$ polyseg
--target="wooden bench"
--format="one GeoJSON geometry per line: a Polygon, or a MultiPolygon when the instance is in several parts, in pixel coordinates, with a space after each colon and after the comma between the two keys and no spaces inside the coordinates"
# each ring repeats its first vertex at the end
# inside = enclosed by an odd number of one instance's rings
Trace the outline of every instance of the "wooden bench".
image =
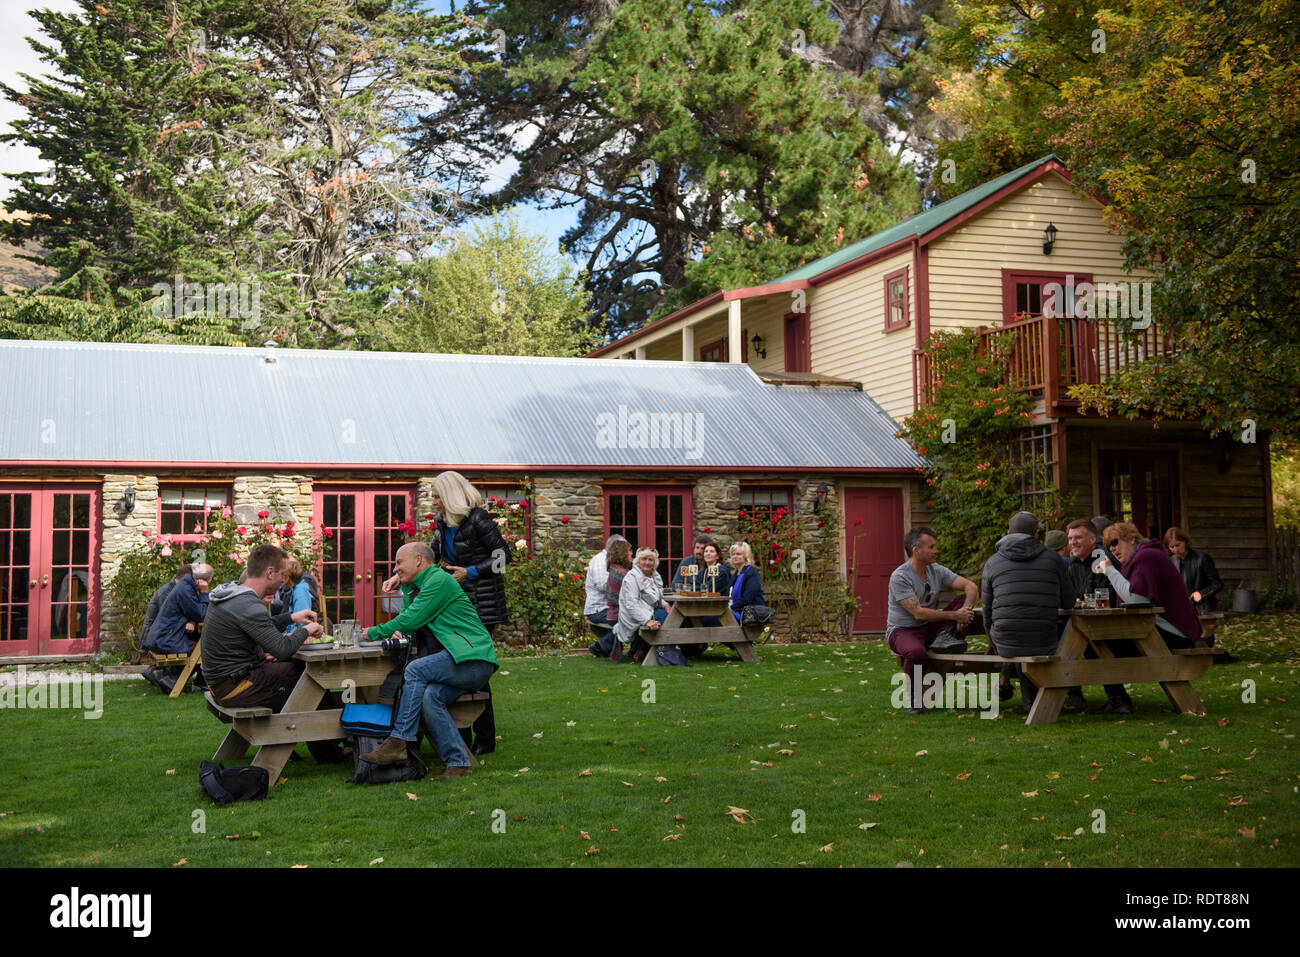
{"type": "MultiPolygon", "coordinates": [[[[208,710],[224,723],[233,726],[214,756],[213,761],[225,761],[243,758],[249,747],[269,745],[295,744],[301,741],[332,740],[345,737],[340,724],[342,709],[327,709],[301,713],[276,713],[266,707],[223,706],[209,690],[204,694],[208,710]]],[[[463,694],[448,705],[448,710],[458,729],[470,728],[483,712],[491,695],[487,691],[463,694]]],[[[479,765],[477,758],[470,753],[471,764],[479,765]]]]}
{"type": "Polygon", "coordinates": [[[175,699],[182,694],[189,679],[196,667],[201,664],[201,647],[202,643],[201,638],[189,653],[161,654],[145,649],[153,662],[153,667],[181,667],[181,672],[168,696],[175,699]]]}
{"type": "Polygon", "coordinates": [[[1055,655],[1014,657],[985,654],[929,654],[936,671],[964,673],[1000,671],[1004,664],[1015,664],[1040,689],[1025,724],[1054,723],[1070,688],[1086,685],[1138,683],[1159,683],[1178,713],[1206,714],[1206,710],[1190,683],[1206,674],[1216,649],[1201,646],[1169,650],[1155,628],[1155,618],[1160,609],[1148,606],[1103,610],[1074,610],[1055,655]],[[1116,657],[1108,644],[1115,641],[1131,641],[1138,650],[1137,657],[1116,657]],[[1084,653],[1091,646],[1098,657],[1085,659],[1084,653]]]}

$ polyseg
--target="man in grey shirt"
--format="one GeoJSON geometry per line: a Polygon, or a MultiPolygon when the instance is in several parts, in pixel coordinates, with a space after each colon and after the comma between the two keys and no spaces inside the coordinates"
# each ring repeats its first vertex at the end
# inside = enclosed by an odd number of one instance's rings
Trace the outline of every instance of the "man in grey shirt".
{"type": "Polygon", "coordinates": [[[924,527],[914,527],[905,534],[904,543],[907,560],[892,573],[889,582],[889,603],[887,619],[887,639],[891,650],[900,657],[908,683],[911,704],[909,714],[922,714],[920,684],[914,681],[915,669],[923,667],[928,659],[928,648],[946,627],[960,632],[973,619],[978,590],[974,583],[937,563],[938,552],[934,530],[924,527]],[[945,607],[939,609],[939,593],[950,587],[964,592],[945,607]]]}

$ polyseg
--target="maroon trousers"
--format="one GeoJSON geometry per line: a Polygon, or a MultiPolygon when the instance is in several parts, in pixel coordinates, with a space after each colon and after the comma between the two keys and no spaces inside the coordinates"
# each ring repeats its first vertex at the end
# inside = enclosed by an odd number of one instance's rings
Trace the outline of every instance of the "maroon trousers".
{"type": "MultiPolygon", "coordinates": [[[[928,649],[940,632],[949,627],[957,627],[954,622],[934,621],[919,627],[896,628],[889,637],[889,649],[899,657],[910,689],[911,688],[916,666],[924,666],[928,659],[928,649]]],[[[952,600],[943,610],[954,611],[965,605],[965,594],[963,593],[952,600]]],[[[912,689],[912,695],[919,695],[919,689],[912,689]]]]}

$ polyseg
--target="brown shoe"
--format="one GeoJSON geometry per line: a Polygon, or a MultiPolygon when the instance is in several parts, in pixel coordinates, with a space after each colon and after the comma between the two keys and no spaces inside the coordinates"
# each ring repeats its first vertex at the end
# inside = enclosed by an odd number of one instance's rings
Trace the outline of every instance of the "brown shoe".
{"type": "Polygon", "coordinates": [[[407,748],[408,742],[388,736],[379,748],[369,753],[360,756],[362,760],[370,763],[384,765],[391,764],[406,759],[408,753],[407,748]]]}
{"type": "Polygon", "coordinates": [[[432,780],[447,780],[466,776],[471,773],[471,767],[467,766],[447,766],[442,774],[437,776],[432,780]]]}

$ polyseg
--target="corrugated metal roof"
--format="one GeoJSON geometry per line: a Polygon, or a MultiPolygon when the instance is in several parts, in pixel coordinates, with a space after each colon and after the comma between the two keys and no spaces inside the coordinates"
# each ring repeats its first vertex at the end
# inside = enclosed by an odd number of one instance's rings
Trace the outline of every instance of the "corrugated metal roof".
{"type": "Polygon", "coordinates": [[[769,281],[766,285],[811,278],[907,237],[924,235],[966,211],[1021,177],[1050,161],[1059,159],[1052,153],[1003,175],[907,219],[895,225],[769,281]]]}
{"type": "Polygon", "coordinates": [[[425,466],[665,468],[914,469],[921,464],[909,446],[892,436],[897,426],[869,396],[853,388],[766,384],[745,364],[697,363],[86,343],[0,340],[0,466],[7,461],[82,462],[234,463],[425,466]]]}

